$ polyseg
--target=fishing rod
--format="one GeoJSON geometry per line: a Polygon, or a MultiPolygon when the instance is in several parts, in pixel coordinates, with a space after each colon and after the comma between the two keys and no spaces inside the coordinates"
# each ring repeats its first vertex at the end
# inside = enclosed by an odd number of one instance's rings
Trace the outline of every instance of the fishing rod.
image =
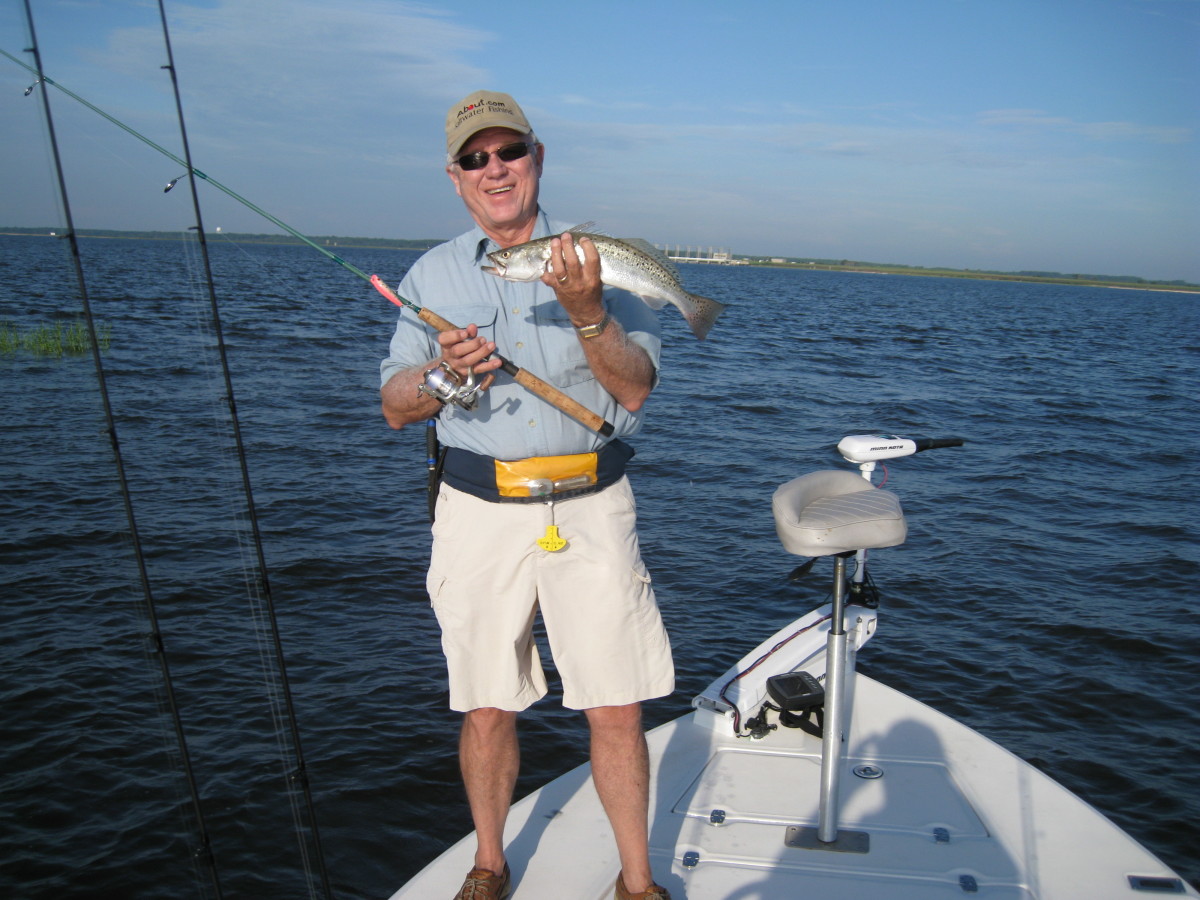
{"type": "MultiPolygon", "coordinates": [[[[201,179],[372,285],[393,303],[414,313],[424,322],[438,331],[457,330],[457,326],[433,312],[394,292],[375,275],[369,275],[207,174],[195,168],[191,164],[46,75],[39,67],[35,68],[1,48],[0,53],[38,78],[26,91],[27,96],[39,83],[51,85],[184,168],[185,173],[169,182],[163,191],[168,191],[185,176],[201,179]]],[[[615,427],[599,415],[589,410],[554,386],[496,353],[503,371],[528,390],[590,429],[607,438],[615,433],[615,427]]]]}
{"type": "MultiPolygon", "coordinates": [[[[68,241],[95,368],[107,433],[112,451],[132,548],[150,628],[149,638],[152,654],[157,660],[162,679],[165,699],[174,731],[195,824],[197,844],[192,850],[192,857],[196,864],[206,869],[217,900],[223,896],[219,875],[200,799],[198,786],[190,755],[159,620],[134,507],[103,363],[71,209],[62,162],[51,112],[48,92],[42,92],[42,104],[66,228],[65,237],[68,241]]],[[[31,46],[29,50],[37,64],[38,81],[25,91],[27,97],[40,81],[47,80],[40,75],[41,61],[30,3],[25,0],[24,5],[31,46]]]]}
{"type": "MultiPolygon", "coordinates": [[[[298,786],[304,800],[317,872],[324,897],[332,900],[333,894],[323,850],[300,734],[297,714],[290,686],[273,594],[270,588],[265,550],[253,495],[249,466],[236,405],[231,372],[205,234],[195,175],[189,174],[190,190],[214,333],[230,415],[232,434],[238,462],[250,536],[255,555],[258,592],[265,607],[284,711],[289,726],[293,758],[291,771],[286,773],[289,790],[298,786]]],[[[158,0],[167,64],[161,67],[170,75],[182,148],[188,173],[194,173],[188,136],[164,3],[158,0]]],[[[298,838],[302,825],[294,794],[288,791],[298,838]]],[[[308,847],[300,837],[300,847],[306,878],[310,878],[308,847]]],[[[269,689],[267,696],[274,714],[278,716],[277,700],[269,689]]],[[[281,730],[276,718],[276,737],[278,741],[281,730]]],[[[279,754],[284,755],[283,743],[280,739],[279,754]]],[[[264,674],[270,676],[264,664],[264,674]]]]}

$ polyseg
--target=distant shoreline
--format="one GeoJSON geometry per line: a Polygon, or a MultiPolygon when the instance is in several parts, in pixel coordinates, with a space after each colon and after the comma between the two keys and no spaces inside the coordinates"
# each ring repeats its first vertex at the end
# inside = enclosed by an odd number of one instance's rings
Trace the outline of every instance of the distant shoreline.
{"type": "MultiPolygon", "coordinates": [[[[840,261],[769,257],[734,254],[729,261],[738,265],[806,271],[826,271],[888,275],[907,275],[1032,283],[1045,283],[1181,293],[1200,293],[1200,285],[1179,281],[1156,281],[1130,276],[1102,276],[1089,274],[1033,273],[1016,273],[909,266],[844,260],[840,261]]],[[[334,236],[310,236],[314,243],[333,248],[425,251],[444,241],[431,238],[415,240],[334,236]]],[[[175,241],[183,239],[179,232],[124,231],[95,229],[77,229],[77,235],[82,238],[175,241]]],[[[286,235],[210,231],[205,233],[211,238],[242,243],[307,246],[302,240],[286,235]]],[[[52,229],[44,228],[0,227],[0,235],[11,236],[58,237],[52,229]]]]}
{"type": "Polygon", "coordinates": [[[1058,284],[1133,290],[1148,290],[1181,293],[1200,293],[1200,285],[1179,281],[1167,282],[1123,277],[1119,278],[1090,275],[1038,274],[1008,273],[940,268],[925,268],[913,266],[894,266],[866,263],[848,262],[844,264],[810,264],[801,262],[785,263],[764,262],[752,260],[747,264],[755,266],[820,271],[833,271],[868,274],[956,278],[979,280],[1058,284]]]}
{"type": "MultiPolygon", "coordinates": [[[[328,236],[310,236],[310,240],[323,246],[347,248],[412,250],[423,251],[444,242],[443,239],[424,239],[414,240],[328,236]]],[[[82,238],[132,240],[178,241],[184,236],[179,232],[125,231],[94,229],[77,229],[76,234],[82,238]]],[[[224,232],[219,230],[210,230],[205,232],[210,242],[215,238],[225,241],[277,245],[309,246],[302,241],[287,235],[224,232]]],[[[0,236],[61,237],[53,229],[11,227],[0,227],[0,236]]]]}

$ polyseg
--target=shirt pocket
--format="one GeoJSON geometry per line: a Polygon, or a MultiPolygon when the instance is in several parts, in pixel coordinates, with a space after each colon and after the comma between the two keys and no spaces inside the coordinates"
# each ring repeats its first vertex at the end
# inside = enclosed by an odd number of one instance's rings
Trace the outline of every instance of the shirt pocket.
{"type": "MultiPolygon", "coordinates": [[[[479,304],[452,304],[440,306],[437,313],[457,328],[462,329],[473,323],[477,326],[479,334],[489,341],[495,341],[495,329],[498,311],[494,306],[479,304]]],[[[434,337],[435,352],[440,352],[434,337]]]]}
{"type": "Polygon", "coordinates": [[[567,312],[557,301],[540,305],[537,310],[537,324],[549,332],[542,341],[548,358],[556,371],[554,378],[556,386],[563,388],[595,379],[580,340],[567,312]]]}

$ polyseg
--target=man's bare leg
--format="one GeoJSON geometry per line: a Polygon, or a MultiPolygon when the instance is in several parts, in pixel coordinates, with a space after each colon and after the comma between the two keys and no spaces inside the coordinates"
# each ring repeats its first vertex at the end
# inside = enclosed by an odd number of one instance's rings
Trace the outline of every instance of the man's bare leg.
{"type": "Polygon", "coordinates": [[[503,841],[504,826],[512,799],[519,767],[519,747],[516,731],[516,713],[492,708],[483,708],[468,711],[464,717],[459,746],[460,766],[477,835],[476,867],[500,874],[505,864],[503,841]]]}
{"type": "Polygon", "coordinates": [[[648,853],[648,804],[649,766],[647,744],[642,730],[640,703],[629,705],[591,708],[585,711],[591,730],[591,759],[593,778],[597,791],[612,826],[622,866],[622,877],[626,887],[632,894],[646,890],[653,881],[648,853]]]}

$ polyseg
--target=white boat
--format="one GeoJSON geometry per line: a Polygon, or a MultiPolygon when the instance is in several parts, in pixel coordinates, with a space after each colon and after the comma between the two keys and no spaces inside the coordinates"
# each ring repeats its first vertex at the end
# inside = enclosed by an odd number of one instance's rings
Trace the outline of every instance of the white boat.
{"type": "MultiPolygon", "coordinates": [[[[878,620],[866,571],[866,550],[901,544],[906,533],[897,497],[870,484],[876,461],[957,443],[861,435],[844,438],[838,449],[862,471],[815,472],[780,487],[773,500],[777,529],[786,548],[802,556],[835,556],[833,602],[811,611],[760,644],[693,700],[693,712],[649,732],[651,855],[656,879],[677,900],[789,900],[794,897],[851,900],[1112,900],[1174,895],[1200,897],[1183,879],[1098,811],[1032,766],[961,723],[853,669],[856,653],[876,632],[878,620]],[[846,576],[847,560],[853,555],[858,563],[846,576]]],[[[513,805],[505,834],[515,900],[611,900],[619,862],[605,815],[583,764],[513,805]]],[[[418,873],[391,900],[450,900],[473,865],[475,838],[469,834],[418,873]]]]}

